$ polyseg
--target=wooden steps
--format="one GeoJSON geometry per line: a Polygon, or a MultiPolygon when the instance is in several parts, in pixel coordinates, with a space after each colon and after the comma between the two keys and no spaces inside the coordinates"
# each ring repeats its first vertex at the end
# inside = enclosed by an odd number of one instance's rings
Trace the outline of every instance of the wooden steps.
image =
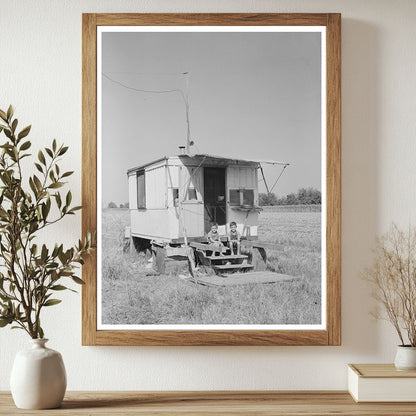
{"type": "Polygon", "coordinates": [[[190,244],[196,249],[195,253],[197,260],[197,262],[203,266],[209,267],[217,274],[233,273],[237,271],[241,271],[253,269],[253,265],[247,263],[248,256],[239,254],[240,255],[233,254],[215,255],[218,253],[218,249],[212,251],[213,245],[199,243],[197,244],[190,244]]]}
{"type": "Polygon", "coordinates": [[[212,261],[223,260],[227,260],[244,259],[242,260],[247,259],[247,256],[245,255],[226,255],[222,256],[206,256],[206,258],[211,260],[212,261]]]}
{"type": "Polygon", "coordinates": [[[223,271],[232,271],[244,269],[252,269],[254,266],[250,264],[246,263],[242,263],[240,264],[230,264],[218,265],[214,265],[212,266],[214,270],[223,271]]]}

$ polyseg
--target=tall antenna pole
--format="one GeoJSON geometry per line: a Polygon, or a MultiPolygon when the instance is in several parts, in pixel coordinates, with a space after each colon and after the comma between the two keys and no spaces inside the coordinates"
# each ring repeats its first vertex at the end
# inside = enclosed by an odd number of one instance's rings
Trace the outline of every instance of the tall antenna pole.
{"type": "Polygon", "coordinates": [[[186,112],[187,133],[186,148],[186,154],[189,155],[190,153],[190,141],[191,143],[190,136],[190,132],[189,111],[189,72],[184,72],[183,75],[185,75],[185,92],[184,97],[186,112]]]}
{"type": "MultiPolygon", "coordinates": [[[[140,92],[147,93],[159,94],[170,93],[179,93],[184,101],[185,105],[186,115],[187,130],[186,145],[186,154],[190,154],[190,149],[192,142],[190,136],[190,125],[189,114],[190,110],[189,101],[189,72],[184,72],[180,74],[185,77],[185,92],[182,88],[178,88],[166,90],[159,90],[141,89],[132,87],[124,84],[118,81],[113,79],[104,73],[102,73],[103,77],[116,84],[127,89],[140,92]]],[[[179,75],[177,72],[175,75],[179,75]]]]}

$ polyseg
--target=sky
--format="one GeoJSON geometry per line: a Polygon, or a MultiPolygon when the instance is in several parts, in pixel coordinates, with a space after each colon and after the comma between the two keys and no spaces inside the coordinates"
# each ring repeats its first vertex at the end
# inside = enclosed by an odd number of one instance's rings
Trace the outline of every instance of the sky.
{"type": "MultiPolygon", "coordinates": [[[[185,97],[189,99],[189,115],[191,139],[195,142],[192,151],[236,158],[262,160],[275,160],[290,163],[273,190],[280,198],[305,186],[321,189],[321,33],[243,32],[226,33],[214,32],[205,33],[187,32],[144,32],[134,33],[107,32],[102,35],[102,201],[105,207],[111,201],[120,204],[128,201],[127,169],[167,156],[178,155],[178,146],[186,144],[187,131],[185,97]]],[[[265,169],[266,179],[271,187],[280,173],[281,167],[268,165],[265,169]]],[[[259,192],[265,192],[264,184],[259,183],[259,192]]]]}

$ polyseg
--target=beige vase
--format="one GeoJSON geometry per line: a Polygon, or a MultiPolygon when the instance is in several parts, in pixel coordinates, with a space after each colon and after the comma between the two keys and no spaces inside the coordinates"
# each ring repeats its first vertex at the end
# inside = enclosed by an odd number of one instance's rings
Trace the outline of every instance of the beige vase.
{"type": "Polygon", "coordinates": [[[10,382],[11,391],[16,407],[24,409],[47,409],[59,407],[61,405],[66,389],[66,373],[62,358],[60,353],[46,347],[47,339],[31,339],[31,349],[18,352],[13,365],[10,382]]]}
{"type": "Polygon", "coordinates": [[[394,363],[397,370],[402,371],[416,371],[416,347],[406,346],[398,346],[396,355],[394,363]]]}

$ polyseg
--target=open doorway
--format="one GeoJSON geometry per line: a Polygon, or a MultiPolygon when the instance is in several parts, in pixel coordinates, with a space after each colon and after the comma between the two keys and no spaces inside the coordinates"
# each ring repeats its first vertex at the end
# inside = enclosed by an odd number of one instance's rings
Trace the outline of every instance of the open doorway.
{"type": "Polygon", "coordinates": [[[204,204],[205,208],[204,213],[204,229],[207,233],[210,229],[210,222],[214,221],[218,223],[218,225],[226,225],[226,197],[225,174],[225,168],[207,167],[204,170],[204,204]]]}

